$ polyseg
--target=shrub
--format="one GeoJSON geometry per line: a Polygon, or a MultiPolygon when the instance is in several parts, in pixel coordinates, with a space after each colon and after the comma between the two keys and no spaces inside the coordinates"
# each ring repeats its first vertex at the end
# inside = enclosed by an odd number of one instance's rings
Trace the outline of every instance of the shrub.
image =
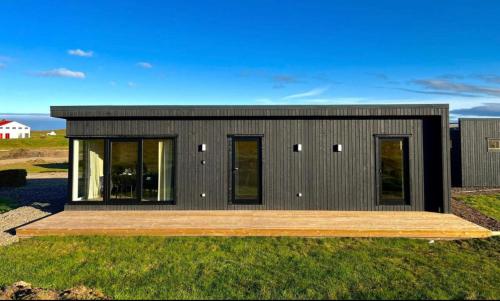
{"type": "Polygon", "coordinates": [[[27,171],[24,169],[10,169],[8,170],[0,171],[0,187],[20,187],[26,185],[27,180],[26,182],[27,171]]]}

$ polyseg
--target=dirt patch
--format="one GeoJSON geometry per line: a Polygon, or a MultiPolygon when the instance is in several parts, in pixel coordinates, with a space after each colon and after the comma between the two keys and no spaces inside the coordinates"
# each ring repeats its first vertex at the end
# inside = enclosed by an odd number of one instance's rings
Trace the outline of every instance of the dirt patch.
{"type": "Polygon", "coordinates": [[[31,158],[43,157],[56,158],[68,158],[68,149],[26,149],[20,148],[22,149],[14,149],[0,152],[0,160],[14,159],[31,158]]]}
{"type": "Polygon", "coordinates": [[[3,287],[0,291],[0,300],[111,300],[111,298],[104,295],[101,291],[81,286],[62,291],[32,287],[31,284],[23,281],[19,281],[10,286],[3,287]]]}
{"type": "Polygon", "coordinates": [[[464,219],[486,228],[492,231],[500,231],[500,221],[499,221],[483,214],[477,210],[468,206],[463,202],[459,200],[452,198],[451,205],[452,213],[464,219]]]}
{"type": "Polygon", "coordinates": [[[452,189],[452,194],[453,196],[464,195],[491,195],[500,193],[500,188],[496,187],[468,187],[464,188],[454,187],[452,189]]]}

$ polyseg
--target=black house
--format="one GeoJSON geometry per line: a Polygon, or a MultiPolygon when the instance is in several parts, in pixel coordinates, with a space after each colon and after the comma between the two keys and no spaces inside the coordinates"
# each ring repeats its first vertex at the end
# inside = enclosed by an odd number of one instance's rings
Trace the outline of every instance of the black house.
{"type": "Polygon", "coordinates": [[[67,135],[70,139],[70,153],[69,190],[67,210],[230,210],[234,209],[271,210],[356,210],[419,211],[449,212],[450,173],[448,105],[375,105],[371,106],[93,106],[51,107],[51,116],[67,119],[67,135]]]}
{"type": "Polygon", "coordinates": [[[452,161],[452,185],[458,187],[500,187],[500,118],[490,118],[486,119],[482,118],[461,118],[457,127],[450,128],[451,133],[452,145],[451,153],[452,161]]]}

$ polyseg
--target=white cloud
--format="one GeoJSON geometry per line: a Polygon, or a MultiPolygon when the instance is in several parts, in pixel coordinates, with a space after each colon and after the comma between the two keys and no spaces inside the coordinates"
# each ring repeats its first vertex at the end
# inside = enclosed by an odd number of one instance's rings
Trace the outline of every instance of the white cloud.
{"type": "Polygon", "coordinates": [[[141,62],[137,63],[137,65],[138,66],[145,69],[149,69],[153,68],[153,65],[151,63],[145,62],[141,62]]]}
{"type": "Polygon", "coordinates": [[[6,64],[0,62],[0,69],[4,69],[6,66],[6,64]]]}
{"type": "Polygon", "coordinates": [[[285,100],[301,98],[311,97],[320,95],[327,91],[330,87],[328,85],[327,87],[323,87],[317,88],[301,93],[289,95],[283,98],[285,100]]]}
{"type": "Polygon", "coordinates": [[[115,82],[117,81],[110,81],[109,84],[114,87],[114,85],[115,87],[117,83],[115,82]]]}
{"type": "Polygon", "coordinates": [[[71,49],[73,50],[68,50],[68,54],[73,56],[86,57],[92,57],[94,53],[92,52],[94,51],[86,51],[79,49],[71,49]]]}
{"type": "Polygon", "coordinates": [[[138,85],[134,82],[131,81],[127,83],[128,87],[133,88],[137,86],[138,85]]]}
{"type": "Polygon", "coordinates": [[[500,97],[500,89],[496,87],[490,87],[480,86],[472,84],[462,83],[453,82],[448,80],[430,79],[418,79],[411,82],[418,85],[428,90],[422,92],[427,93],[432,93],[436,91],[443,91],[451,95],[453,93],[460,97],[464,93],[468,93],[469,96],[476,95],[488,95],[493,96],[500,97]]]}
{"type": "Polygon", "coordinates": [[[38,72],[36,75],[42,77],[56,77],[73,78],[82,79],[86,78],[86,74],[83,72],[78,71],[74,71],[64,68],[58,68],[51,70],[38,72]]]}

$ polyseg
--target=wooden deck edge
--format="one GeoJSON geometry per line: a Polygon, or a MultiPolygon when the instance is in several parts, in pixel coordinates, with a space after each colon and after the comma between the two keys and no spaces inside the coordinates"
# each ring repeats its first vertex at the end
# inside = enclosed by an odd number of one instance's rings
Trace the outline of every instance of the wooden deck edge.
{"type": "Polygon", "coordinates": [[[318,229],[218,229],[200,229],[184,228],[162,229],[25,229],[19,228],[15,234],[21,238],[40,236],[91,236],[95,235],[102,236],[164,236],[168,237],[197,236],[203,237],[210,236],[243,237],[247,236],[264,237],[329,237],[390,238],[418,238],[441,239],[458,239],[485,238],[493,236],[493,232],[486,230],[472,230],[468,231],[454,230],[431,231],[427,230],[340,230],[330,229],[326,230],[318,229]]]}

